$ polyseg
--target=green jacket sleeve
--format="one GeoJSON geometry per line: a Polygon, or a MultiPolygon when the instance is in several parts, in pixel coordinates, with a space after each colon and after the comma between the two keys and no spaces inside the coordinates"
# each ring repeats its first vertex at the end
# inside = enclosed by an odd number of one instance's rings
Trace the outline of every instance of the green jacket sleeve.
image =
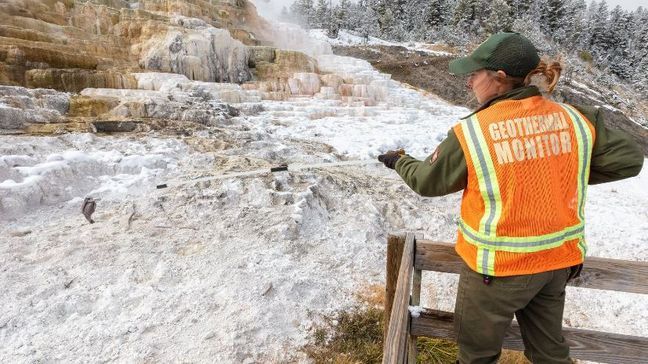
{"type": "Polygon", "coordinates": [[[456,136],[452,130],[450,130],[447,137],[437,148],[434,153],[422,161],[416,159],[408,155],[401,157],[396,164],[395,170],[412,190],[421,195],[427,197],[441,196],[459,191],[465,188],[467,183],[467,170],[466,163],[462,149],[456,136]]]}
{"type": "Polygon", "coordinates": [[[595,140],[592,153],[590,172],[589,184],[597,184],[619,180],[635,176],[639,174],[643,165],[644,157],[639,145],[629,136],[625,133],[618,130],[607,128],[604,123],[602,114],[599,109],[592,107],[577,105],[573,105],[594,125],[595,131],[595,140]]]}

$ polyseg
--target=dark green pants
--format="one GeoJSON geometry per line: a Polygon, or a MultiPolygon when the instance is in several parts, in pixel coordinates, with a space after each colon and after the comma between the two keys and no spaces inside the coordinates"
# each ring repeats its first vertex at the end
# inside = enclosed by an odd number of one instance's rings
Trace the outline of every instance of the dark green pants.
{"type": "Polygon", "coordinates": [[[507,277],[496,277],[487,285],[483,283],[483,276],[464,265],[461,273],[455,309],[455,329],[458,336],[459,352],[458,361],[462,364],[477,364],[496,363],[500,356],[504,335],[511,322],[514,314],[519,324],[525,347],[525,356],[534,364],[549,363],[553,364],[570,363],[569,348],[562,335],[562,321],[565,298],[565,288],[570,272],[569,268],[536,274],[507,277]]]}

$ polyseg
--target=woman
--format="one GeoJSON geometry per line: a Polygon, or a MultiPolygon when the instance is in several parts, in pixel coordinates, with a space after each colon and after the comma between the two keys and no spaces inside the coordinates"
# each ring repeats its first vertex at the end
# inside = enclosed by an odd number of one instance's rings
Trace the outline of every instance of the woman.
{"type": "Polygon", "coordinates": [[[379,160],[396,171],[414,191],[424,196],[440,196],[464,189],[456,250],[465,263],[461,273],[455,309],[455,326],[459,347],[458,363],[497,363],[505,332],[515,315],[520,326],[525,346],[525,356],[534,363],[571,363],[569,348],[562,335],[562,319],[567,281],[579,273],[586,253],[584,237],[584,204],[587,185],[612,181],[638,175],[644,159],[640,148],[626,134],[606,128],[598,110],[591,107],[559,104],[544,97],[536,86],[531,86],[531,78],[536,75],[546,77],[548,94],[552,92],[561,74],[560,63],[541,61],[534,46],[528,39],[517,33],[499,33],[490,37],[469,55],[450,62],[450,73],[469,75],[467,85],[482,106],[453,127],[434,153],[422,161],[394,151],[379,156],[379,160]]]}

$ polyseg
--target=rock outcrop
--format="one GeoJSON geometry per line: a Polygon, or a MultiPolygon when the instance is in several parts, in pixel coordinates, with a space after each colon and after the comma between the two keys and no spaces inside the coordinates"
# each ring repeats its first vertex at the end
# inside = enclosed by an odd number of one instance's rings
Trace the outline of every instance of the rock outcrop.
{"type": "Polygon", "coordinates": [[[110,100],[114,100],[117,105],[98,117],[105,119],[126,121],[130,120],[154,119],[184,121],[193,122],[205,125],[218,125],[227,121],[230,117],[238,115],[238,110],[226,103],[221,102],[210,97],[205,98],[204,95],[194,95],[190,93],[178,91],[134,90],[104,89],[93,89],[89,88],[82,91],[81,95],[90,99],[110,100]]]}
{"type": "Polygon", "coordinates": [[[246,45],[264,44],[263,34],[269,34],[270,25],[258,16],[253,5],[246,0],[205,1],[200,0],[178,1],[144,0],[138,2],[121,0],[64,1],[44,0],[11,0],[0,3],[0,84],[41,88],[53,88],[61,91],[78,92],[86,87],[133,88],[132,72],[155,71],[180,73],[192,80],[241,83],[251,79],[248,63],[248,51],[246,45]]]}
{"type": "Polygon", "coordinates": [[[250,80],[251,76],[248,66],[248,49],[242,43],[232,38],[227,30],[214,28],[205,24],[191,29],[170,29],[161,36],[154,36],[140,45],[139,65],[142,69],[181,74],[192,80],[240,83],[250,80]]]}
{"type": "Polygon", "coordinates": [[[283,24],[273,27],[258,16],[254,7],[248,0],[189,1],[143,0],[8,0],[0,3],[0,84],[9,85],[0,89],[0,130],[14,132],[54,133],[72,130],[93,131],[109,130],[116,131],[141,130],[141,125],[170,120],[193,122],[205,125],[221,124],[239,113],[236,105],[271,100],[285,100],[295,97],[315,97],[356,106],[369,106],[387,100],[386,78],[353,69],[341,72],[326,55],[331,53],[330,45],[324,41],[311,39],[306,32],[294,26],[283,24]]]}
{"type": "Polygon", "coordinates": [[[8,86],[0,86],[0,130],[17,130],[22,129],[31,124],[41,124],[64,121],[64,115],[68,113],[70,102],[70,96],[69,94],[47,89],[28,89],[20,87],[8,86]]]}

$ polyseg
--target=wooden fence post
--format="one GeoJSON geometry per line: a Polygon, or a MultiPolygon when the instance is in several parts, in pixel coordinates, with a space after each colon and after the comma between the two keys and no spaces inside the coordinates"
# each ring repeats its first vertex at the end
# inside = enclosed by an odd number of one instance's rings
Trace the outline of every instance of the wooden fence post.
{"type": "Polygon", "coordinates": [[[405,236],[401,236],[389,235],[387,243],[386,276],[384,311],[384,324],[383,339],[386,340],[396,288],[398,277],[405,241],[405,236]]]}
{"type": "Polygon", "coordinates": [[[410,323],[409,304],[410,304],[414,265],[415,247],[415,235],[409,232],[406,236],[396,285],[388,328],[383,350],[383,364],[404,364],[408,362],[409,331],[410,323]]]}

